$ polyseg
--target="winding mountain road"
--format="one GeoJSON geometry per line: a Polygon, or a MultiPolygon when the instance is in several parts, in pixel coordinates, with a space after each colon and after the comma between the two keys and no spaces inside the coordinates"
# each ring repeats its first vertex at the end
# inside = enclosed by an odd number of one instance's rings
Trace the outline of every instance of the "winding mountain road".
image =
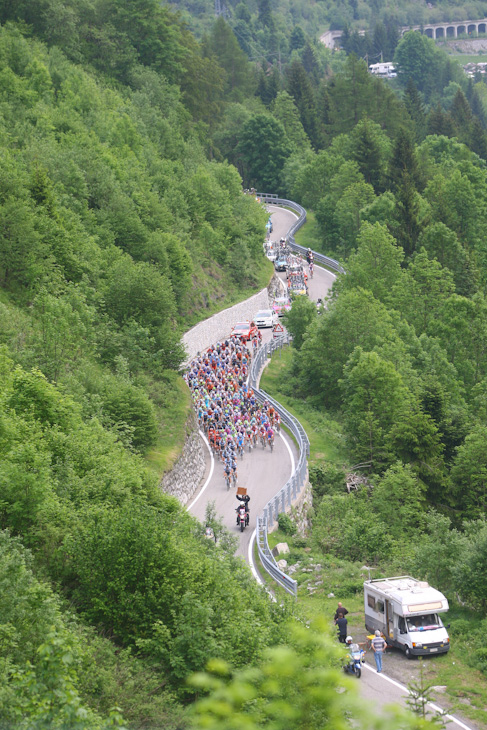
{"type": "MultiPolygon", "coordinates": [[[[264,506],[284,485],[294,469],[294,461],[297,457],[295,445],[288,435],[277,436],[273,454],[259,446],[250,455],[247,451],[238,465],[239,485],[246,487],[251,498],[250,506],[250,526],[241,534],[237,529],[235,511],[237,504],[234,489],[226,490],[221,463],[215,463],[207,447],[207,472],[204,485],[189,507],[190,512],[203,522],[207,503],[214,500],[217,514],[222,516],[224,524],[240,538],[237,554],[241,555],[252,565],[251,553],[255,534],[255,516],[261,514],[264,506]]],[[[385,673],[378,675],[373,666],[373,657],[369,656],[359,683],[361,696],[370,703],[371,712],[387,714],[387,705],[395,703],[405,706],[408,693],[407,687],[395,678],[387,675],[387,655],[384,661],[385,673]]],[[[292,211],[276,206],[268,205],[273,224],[272,240],[278,240],[285,236],[297,217],[292,211]]],[[[315,301],[326,296],[336,277],[328,270],[315,266],[313,279],[308,281],[310,299],[315,301]]],[[[448,715],[448,728],[455,730],[476,730],[476,726],[471,723],[467,724],[455,716],[448,715]]],[[[406,682],[410,680],[409,661],[404,657],[398,656],[405,664],[399,676],[406,682]]],[[[262,330],[264,342],[272,337],[271,330],[262,330]]],[[[281,279],[286,282],[286,274],[280,274],[281,279]]]]}
{"type": "MultiPolygon", "coordinates": [[[[238,504],[233,487],[227,490],[224,479],[222,463],[215,461],[206,447],[207,466],[203,489],[198,493],[189,507],[189,511],[203,523],[207,504],[214,500],[217,514],[222,517],[223,524],[240,537],[237,553],[249,560],[249,551],[254,537],[255,517],[261,514],[266,504],[284,485],[292,473],[297,455],[295,444],[289,436],[282,433],[276,439],[273,453],[259,445],[249,455],[248,451],[238,463],[238,485],[246,487],[251,499],[249,506],[250,510],[250,525],[242,534],[237,530],[235,509],[238,504]]],[[[297,217],[295,213],[277,206],[267,206],[272,215],[273,229],[272,238],[276,240],[285,236],[297,217]]],[[[335,278],[330,272],[315,267],[315,274],[309,285],[310,297],[315,300],[319,297],[324,297],[335,278]]],[[[271,329],[262,330],[263,342],[272,338],[271,329]]],[[[281,278],[286,282],[285,274],[281,274],[281,278]]]]}

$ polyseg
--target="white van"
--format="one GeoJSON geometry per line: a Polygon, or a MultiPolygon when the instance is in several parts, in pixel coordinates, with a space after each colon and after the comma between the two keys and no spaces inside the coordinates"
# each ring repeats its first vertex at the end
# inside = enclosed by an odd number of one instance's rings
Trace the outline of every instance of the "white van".
{"type": "Polygon", "coordinates": [[[378,629],[384,634],[388,644],[402,649],[407,657],[447,652],[450,646],[447,628],[443,624],[439,614],[448,611],[448,602],[444,595],[424,581],[420,581],[408,576],[391,577],[364,581],[364,594],[365,626],[371,633],[378,629]]]}

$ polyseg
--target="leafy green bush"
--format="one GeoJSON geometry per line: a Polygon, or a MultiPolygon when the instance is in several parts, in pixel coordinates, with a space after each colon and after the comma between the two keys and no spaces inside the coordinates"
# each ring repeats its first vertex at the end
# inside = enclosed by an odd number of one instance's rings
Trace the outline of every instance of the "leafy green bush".
{"type": "Polygon", "coordinates": [[[285,513],[279,513],[278,516],[279,529],[285,534],[291,536],[295,534],[297,530],[297,528],[293,520],[285,513]]]}
{"type": "Polygon", "coordinates": [[[310,466],[309,471],[309,479],[312,485],[313,491],[313,498],[320,498],[326,494],[344,494],[346,487],[346,479],[344,470],[333,463],[319,463],[310,466]]]}

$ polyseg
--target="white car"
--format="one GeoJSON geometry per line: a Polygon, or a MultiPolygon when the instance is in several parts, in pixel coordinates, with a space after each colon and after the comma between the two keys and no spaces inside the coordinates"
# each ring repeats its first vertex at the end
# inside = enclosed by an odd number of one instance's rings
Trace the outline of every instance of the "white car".
{"type": "Polygon", "coordinates": [[[277,256],[277,252],[273,249],[268,249],[267,253],[266,254],[267,258],[272,262],[273,262],[276,260],[277,256]]]}
{"type": "Polygon", "coordinates": [[[255,316],[254,319],[255,324],[260,328],[269,327],[273,327],[277,323],[278,319],[277,313],[269,309],[259,311],[255,316]]]}

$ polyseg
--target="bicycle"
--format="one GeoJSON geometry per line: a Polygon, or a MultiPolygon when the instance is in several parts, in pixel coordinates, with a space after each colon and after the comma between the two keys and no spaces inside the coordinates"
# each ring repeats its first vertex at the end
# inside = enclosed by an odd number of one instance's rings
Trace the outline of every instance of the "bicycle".
{"type": "Polygon", "coordinates": [[[240,456],[243,461],[244,452],[244,448],[243,443],[242,443],[238,445],[238,453],[240,456]]]}
{"type": "Polygon", "coordinates": [[[261,436],[261,443],[263,448],[265,449],[266,447],[266,438],[265,436],[261,436]]]}
{"type": "Polygon", "coordinates": [[[237,474],[236,469],[232,474],[232,483],[234,488],[236,488],[237,484],[237,474]]]}
{"type": "Polygon", "coordinates": [[[230,476],[229,474],[225,472],[225,480],[227,488],[227,492],[230,488],[230,476]]]}
{"type": "Polygon", "coordinates": [[[273,452],[274,442],[274,438],[273,436],[270,440],[269,438],[269,444],[271,452],[271,453],[273,452]]]}

